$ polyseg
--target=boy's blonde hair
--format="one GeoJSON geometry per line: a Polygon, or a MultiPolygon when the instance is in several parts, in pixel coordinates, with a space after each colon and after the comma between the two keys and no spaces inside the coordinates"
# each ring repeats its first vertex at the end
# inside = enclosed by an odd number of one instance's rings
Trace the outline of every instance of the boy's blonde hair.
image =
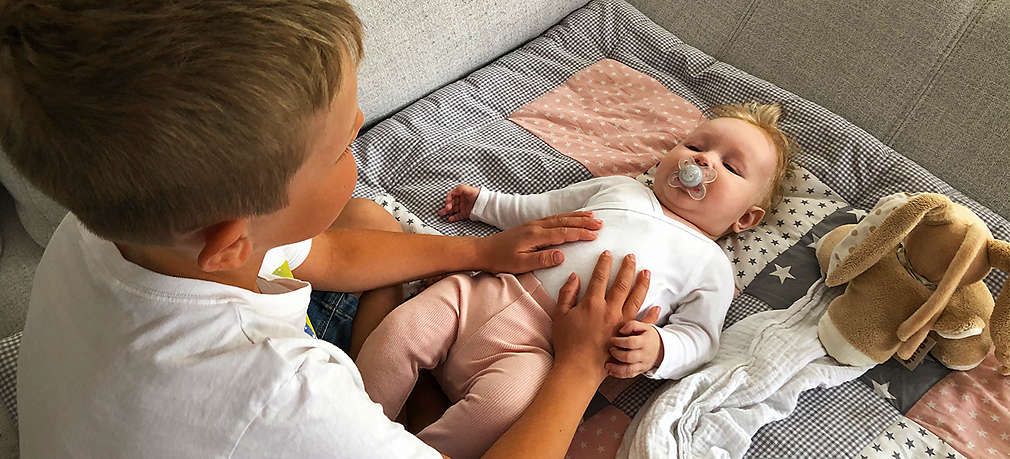
{"type": "Polygon", "coordinates": [[[777,155],[777,165],[768,194],[760,202],[758,206],[765,210],[769,211],[780,203],[783,197],[782,183],[787,175],[791,172],[793,165],[792,161],[799,152],[798,144],[777,125],[783,110],[779,104],[764,104],[753,102],[727,104],[711,107],[709,111],[711,119],[722,118],[733,118],[748,122],[760,128],[767,134],[774,144],[777,155]]]}
{"type": "Polygon", "coordinates": [[[194,230],[231,218],[268,214],[287,206],[287,184],[306,156],[309,119],[326,109],[363,54],[361,22],[344,0],[170,0],[84,0],[0,0],[0,143],[17,169],[34,185],[74,213],[94,233],[108,240],[149,244],[166,244],[174,234],[194,230]]]}

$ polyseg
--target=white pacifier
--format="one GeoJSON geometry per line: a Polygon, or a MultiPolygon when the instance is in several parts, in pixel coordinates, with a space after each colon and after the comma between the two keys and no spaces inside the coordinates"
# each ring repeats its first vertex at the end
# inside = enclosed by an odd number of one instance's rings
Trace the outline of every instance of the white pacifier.
{"type": "Polygon", "coordinates": [[[689,159],[682,159],[679,163],[679,168],[676,173],[669,176],[668,185],[675,188],[683,188],[687,190],[690,197],[696,200],[702,200],[706,195],[706,184],[713,182],[717,179],[717,171],[707,164],[700,165],[689,159]]]}

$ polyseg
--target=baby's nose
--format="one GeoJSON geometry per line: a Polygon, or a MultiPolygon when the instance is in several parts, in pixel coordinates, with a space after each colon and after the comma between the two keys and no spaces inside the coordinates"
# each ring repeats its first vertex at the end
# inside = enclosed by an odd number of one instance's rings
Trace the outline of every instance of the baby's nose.
{"type": "Polygon", "coordinates": [[[703,167],[706,167],[710,165],[706,157],[702,154],[696,154],[698,155],[694,155],[693,159],[696,165],[703,167]]]}

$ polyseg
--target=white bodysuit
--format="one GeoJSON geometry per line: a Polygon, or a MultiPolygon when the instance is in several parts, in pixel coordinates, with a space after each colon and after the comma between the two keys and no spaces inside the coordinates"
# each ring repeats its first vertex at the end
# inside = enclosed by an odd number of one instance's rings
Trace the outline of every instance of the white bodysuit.
{"type": "Polygon", "coordinates": [[[600,253],[608,249],[614,254],[611,281],[615,276],[624,254],[635,253],[638,270],[649,269],[652,274],[649,290],[640,312],[641,317],[651,306],[661,306],[657,328],[663,343],[664,355],[658,368],[646,375],[654,378],[671,379],[681,378],[712,358],[717,348],[725,316],[733,296],[734,284],[731,264],[718,245],[701,233],[667,216],[652,190],[632,178],[613,176],[592,179],[537,195],[512,195],[481,189],[469,218],[505,229],[533,220],[562,213],[587,210],[604,223],[595,240],[560,245],[566,261],[560,266],[534,272],[548,293],[555,296],[573,270],[582,280],[580,295],[584,293],[600,253]]]}

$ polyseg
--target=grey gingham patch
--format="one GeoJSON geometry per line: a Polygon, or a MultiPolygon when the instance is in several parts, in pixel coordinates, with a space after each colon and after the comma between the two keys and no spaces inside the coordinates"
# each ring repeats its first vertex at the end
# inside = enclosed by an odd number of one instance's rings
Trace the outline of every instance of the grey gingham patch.
{"type": "Polygon", "coordinates": [[[17,363],[22,336],[22,332],[19,331],[1,340],[0,341],[0,397],[7,410],[16,426],[18,421],[16,401],[16,377],[17,363]]]}
{"type": "Polygon", "coordinates": [[[746,293],[742,293],[733,300],[728,310],[724,324],[723,331],[740,320],[758,312],[768,311],[773,309],[769,304],[754,296],[746,293]]]}
{"type": "Polygon", "coordinates": [[[752,439],[752,444],[745,457],[752,458],[818,457],[852,457],[902,414],[859,381],[850,381],[839,386],[813,389],[801,393],[796,410],[784,419],[767,425],[760,429],[752,439]]]}
{"type": "Polygon", "coordinates": [[[661,380],[651,379],[644,376],[638,376],[632,385],[627,388],[613,400],[612,404],[633,419],[639,410],[658,388],[665,383],[669,383],[669,380],[661,380]]]}

